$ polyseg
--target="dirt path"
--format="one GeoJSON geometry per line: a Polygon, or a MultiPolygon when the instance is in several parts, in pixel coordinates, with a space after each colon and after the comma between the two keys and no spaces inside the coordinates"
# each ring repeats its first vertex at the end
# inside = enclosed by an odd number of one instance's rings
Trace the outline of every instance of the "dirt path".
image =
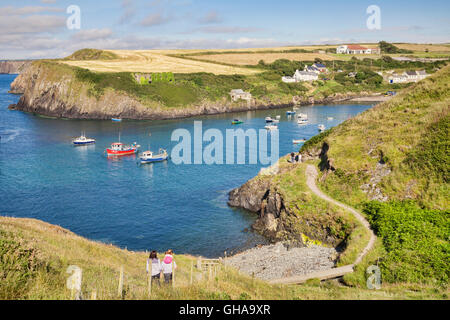
{"type": "Polygon", "coordinates": [[[317,187],[316,182],[318,174],[316,167],[312,165],[307,165],[306,173],[307,185],[313,193],[324,200],[351,212],[355,217],[370,233],[370,240],[366,246],[358,256],[353,264],[344,266],[342,267],[319,271],[301,276],[297,276],[269,281],[270,283],[283,284],[295,284],[304,282],[309,279],[318,278],[322,280],[330,279],[340,277],[353,271],[354,266],[361,262],[364,256],[371,250],[375,243],[376,237],[370,227],[369,223],[358,211],[351,207],[335,200],[325,194],[317,187]]]}

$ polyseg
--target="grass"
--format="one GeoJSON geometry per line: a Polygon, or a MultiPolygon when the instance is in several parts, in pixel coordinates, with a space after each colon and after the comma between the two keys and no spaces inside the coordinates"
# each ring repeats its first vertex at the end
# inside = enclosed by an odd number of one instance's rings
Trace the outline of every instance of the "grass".
{"type": "Polygon", "coordinates": [[[383,284],[382,289],[375,291],[357,287],[345,286],[333,281],[292,286],[271,285],[239,273],[235,270],[227,267],[220,267],[215,278],[208,280],[206,275],[199,281],[200,272],[194,267],[194,281],[190,286],[190,277],[191,263],[196,261],[197,257],[185,255],[175,255],[178,267],[175,278],[176,287],[153,287],[151,298],[147,293],[147,283],[145,268],[147,256],[146,252],[135,252],[121,249],[115,246],[87,240],[74,234],[68,230],[33,219],[21,219],[0,217],[0,231],[2,235],[0,246],[1,257],[0,262],[0,299],[70,299],[71,293],[66,287],[67,274],[66,270],[69,265],[77,265],[83,269],[82,294],[88,300],[95,289],[98,299],[103,300],[119,299],[117,292],[120,267],[124,265],[124,286],[123,299],[169,299],[176,300],[183,299],[232,300],[249,299],[301,300],[332,299],[448,299],[445,288],[439,288],[429,285],[420,285],[416,286],[383,284]]]}
{"type": "Polygon", "coordinates": [[[110,51],[101,50],[95,49],[82,49],[75,52],[71,55],[68,57],[64,59],[69,60],[112,60],[119,59],[119,56],[114,53],[110,51]]]}

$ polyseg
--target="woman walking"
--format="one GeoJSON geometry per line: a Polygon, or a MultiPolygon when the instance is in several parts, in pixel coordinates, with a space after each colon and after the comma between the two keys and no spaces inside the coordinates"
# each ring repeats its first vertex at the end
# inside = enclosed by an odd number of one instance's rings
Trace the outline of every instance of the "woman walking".
{"type": "Polygon", "coordinates": [[[164,275],[164,280],[166,284],[170,284],[172,282],[173,278],[173,272],[177,267],[177,266],[173,258],[173,252],[171,249],[167,250],[163,261],[161,265],[161,269],[164,275]]]}
{"type": "Polygon", "coordinates": [[[146,269],[147,271],[147,275],[150,271],[149,269],[151,265],[151,280],[153,284],[155,282],[160,286],[161,263],[157,256],[157,252],[153,250],[150,254],[149,258],[147,261],[147,265],[146,269]]]}

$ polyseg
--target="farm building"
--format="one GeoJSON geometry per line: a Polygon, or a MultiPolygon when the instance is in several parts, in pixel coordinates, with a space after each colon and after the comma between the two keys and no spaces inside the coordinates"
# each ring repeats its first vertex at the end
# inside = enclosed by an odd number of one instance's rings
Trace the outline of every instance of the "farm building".
{"type": "Polygon", "coordinates": [[[341,54],[379,54],[381,49],[377,48],[368,48],[358,45],[352,44],[354,45],[342,45],[338,47],[337,46],[336,53],[341,54]]]}

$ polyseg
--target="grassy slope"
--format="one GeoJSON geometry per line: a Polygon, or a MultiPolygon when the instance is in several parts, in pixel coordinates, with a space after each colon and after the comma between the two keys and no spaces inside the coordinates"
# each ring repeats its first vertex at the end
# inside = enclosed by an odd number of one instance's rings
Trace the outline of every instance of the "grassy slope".
{"type": "Polygon", "coordinates": [[[364,271],[367,266],[379,261],[387,281],[442,283],[448,283],[450,272],[448,265],[450,247],[448,239],[450,232],[450,222],[448,213],[449,153],[450,143],[448,137],[449,128],[450,84],[450,65],[431,77],[416,84],[390,101],[379,105],[312,139],[303,146],[302,151],[320,148],[325,141],[329,145],[328,156],[336,170],[327,176],[320,185],[322,189],[336,199],[363,209],[380,237],[375,248],[357,269],[357,272],[345,277],[346,281],[353,284],[362,284],[364,280],[364,271]],[[366,203],[369,199],[359,187],[368,181],[381,159],[393,171],[376,185],[392,200],[403,201],[408,200],[410,202],[366,203]]]}
{"type": "MultiPolygon", "coordinates": [[[[70,291],[64,287],[68,276],[65,272],[69,265],[77,265],[83,269],[83,281],[82,290],[84,298],[89,298],[93,290],[96,290],[98,299],[117,299],[117,290],[120,266],[124,266],[124,299],[147,299],[145,267],[147,255],[143,252],[134,252],[120,249],[114,246],[91,241],[78,236],[65,229],[36,220],[30,219],[0,218],[0,299],[70,299],[70,291]]],[[[223,268],[218,271],[216,278],[210,281],[195,280],[199,274],[194,267],[194,284],[189,286],[191,264],[197,258],[184,255],[174,255],[179,267],[176,274],[176,288],[153,289],[152,299],[444,299],[448,298],[445,291],[436,289],[430,286],[404,285],[385,285],[382,290],[376,291],[342,286],[334,282],[318,283],[313,281],[305,285],[293,286],[273,286],[240,274],[231,269],[223,268]]]]}

